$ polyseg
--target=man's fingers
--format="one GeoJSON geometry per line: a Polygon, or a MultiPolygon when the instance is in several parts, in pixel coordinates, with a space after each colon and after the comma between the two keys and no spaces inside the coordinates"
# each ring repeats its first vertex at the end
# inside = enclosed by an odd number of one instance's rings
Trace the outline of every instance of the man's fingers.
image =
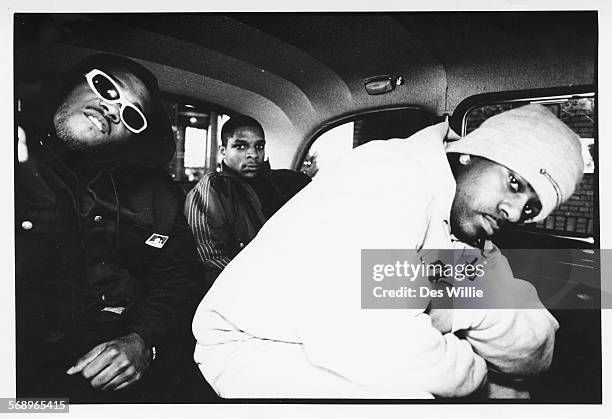
{"type": "Polygon", "coordinates": [[[131,367],[119,374],[106,384],[101,390],[119,390],[128,386],[134,383],[140,379],[141,374],[136,372],[134,368],[131,367]]]}
{"type": "Polygon", "coordinates": [[[105,390],[114,390],[121,389],[133,384],[141,378],[141,373],[140,369],[147,368],[146,355],[143,350],[147,348],[141,344],[129,336],[102,343],[95,347],[78,360],[76,364],[66,372],[72,375],[80,372],[93,388],[105,390]]]}
{"type": "Polygon", "coordinates": [[[83,377],[89,380],[93,378],[115,363],[120,359],[125,359],[125,357],[120,357],[119,351],[112,345],[107,345],[91,362],[82,369],[82,373],[83,377]]]}
{"type": "Polygon", "coordinates": [[[107,383],[102,387],[101,388],[102,391],[110,390],[114,390],[119,386],[129,381],[129,376],[128,378],[127,372],[123,372],[114,377],[112,380],[107,383]]]}
{"type": "Polygon", "coordinates": [[[129,386],[133,384],[139,380],[141,376],[141,374],[137,374],[135,377],[130,380],[125,382],[118,386],[113,389],[113,391],[117,391],[129,386]]]}
{"type": "MultiPolygon", "coordinates": [[[[135,370],[128,361],[124,359],[122,360],[115,358],[112,362],[98,372],[98,373],[91,376],[92,378],[90,382],[91,386],[95,388],[99,388],[103,389],[116,379],[119,377],[124,376],[130,378],[135,374],[135,370]]],[[[87,374],[87,367],[83,372],[87,374]]]]}
{"type": "Polygon", "coordinates": [[[72,375],[80,372],[101,353],[105,349],[107,342],[102,343],[96,346],[77,361],[74,366],[70,367],[66,372],[67,374],[72,375]]]}

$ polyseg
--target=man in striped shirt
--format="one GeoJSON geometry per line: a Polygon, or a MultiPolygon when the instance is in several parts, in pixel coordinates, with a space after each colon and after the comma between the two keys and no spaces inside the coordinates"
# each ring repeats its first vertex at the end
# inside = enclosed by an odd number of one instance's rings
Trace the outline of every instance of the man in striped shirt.
{"type": "Polygon", "coordinates": [[[301,173],[288,170],[271,170],[269,164],[265,159],[265,136],[262,126],[255,119],[244,116],[230,118],[222,127],[220,152],[223,158],[221,171],[206,174],[188,194],[185,205],[185,214],[197,242],[200,259],[215,278],[238,252],[252,240],[263,225],[271,216],[310,181],[309,177],[301,173]]]}

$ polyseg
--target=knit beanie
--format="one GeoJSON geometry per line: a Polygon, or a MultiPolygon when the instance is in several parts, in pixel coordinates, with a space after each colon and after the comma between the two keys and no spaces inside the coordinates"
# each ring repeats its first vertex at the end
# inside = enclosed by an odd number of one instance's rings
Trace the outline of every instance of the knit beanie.
{"type": "Polygon", "coordinates": [[[543,207],[538,215],[527,222],[536,222],[544,219],[558,206],[570,197],[582,177],[584,165],[579,137],[547,108],[538,104],[531,104],[498,114],[488,119],[478,128],[461,139],[447,144],[446,152],[466,154],[483,157],[502,165],[522,176],[533,187],[543,207]]]}

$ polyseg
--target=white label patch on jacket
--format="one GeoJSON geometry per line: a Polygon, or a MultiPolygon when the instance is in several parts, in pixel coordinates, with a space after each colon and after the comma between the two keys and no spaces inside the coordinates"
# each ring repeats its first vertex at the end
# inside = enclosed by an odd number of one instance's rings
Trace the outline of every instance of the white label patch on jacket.
{"type": "Polygon", "coordinates": [[[145,244],[157,248],[162,248],[165,244],[169,238],[169,236],[161,235],[162,234],[153,233],[145,242],[145,244]]]}

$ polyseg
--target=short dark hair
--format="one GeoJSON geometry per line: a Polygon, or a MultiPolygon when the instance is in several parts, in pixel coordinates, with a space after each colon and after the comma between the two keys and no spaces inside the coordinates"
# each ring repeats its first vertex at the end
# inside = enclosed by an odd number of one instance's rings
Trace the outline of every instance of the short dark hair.
{"type": "Polygon", "coordinates": [[[239,116],[231,117],[223,126],[221,132],[221,140],[223,147],[227,146],[227,142],[229,138],[233,136],[238,128],[251,127],[256,128],[261,131],[263,137],[264,133],[263,128],[259,122],[253,118],[242,115],[239,116]]]}

